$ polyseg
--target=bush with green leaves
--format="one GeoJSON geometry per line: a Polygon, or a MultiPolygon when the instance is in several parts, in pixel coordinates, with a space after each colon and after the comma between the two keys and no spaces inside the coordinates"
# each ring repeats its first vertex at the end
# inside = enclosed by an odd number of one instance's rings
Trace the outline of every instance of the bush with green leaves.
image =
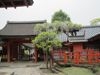
{"type": "Polygon", "coordinates": [[[45,49],[45,50],[50,48],[53,47],[61,47],[61,43],[57,37],[57,34],[54,32],[44,32],[40,33],[33,41],[32,39],[33,45],[34,43],[36,47],[40,48],[45,49]]]}

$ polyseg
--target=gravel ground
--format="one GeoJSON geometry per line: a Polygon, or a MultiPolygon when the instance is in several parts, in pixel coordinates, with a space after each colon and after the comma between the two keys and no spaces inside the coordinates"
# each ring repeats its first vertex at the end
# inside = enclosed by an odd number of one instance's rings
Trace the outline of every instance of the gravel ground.
{"type": "Polygon", "coordinates": [[[31,63],[0,63],[0,75],[40,75],[40,71],[39,73],[40,69],[39,68],[40,64],[38,63],[39,64],[31,63]]]}

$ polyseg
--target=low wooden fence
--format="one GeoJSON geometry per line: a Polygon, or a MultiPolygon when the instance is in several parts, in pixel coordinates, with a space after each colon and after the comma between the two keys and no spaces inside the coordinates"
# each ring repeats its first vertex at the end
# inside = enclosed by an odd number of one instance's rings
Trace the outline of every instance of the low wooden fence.
{"type": "Polygon", "coordinates": [[[100,51],[88,50],[84,50],[81,52],[68,52],[61,50],[59,51],[54,51],[53,50],[52,55],[55,61],[64,63],[65,64],[69,63],[78,64],[93,64],[100,63],[100,51]]]}

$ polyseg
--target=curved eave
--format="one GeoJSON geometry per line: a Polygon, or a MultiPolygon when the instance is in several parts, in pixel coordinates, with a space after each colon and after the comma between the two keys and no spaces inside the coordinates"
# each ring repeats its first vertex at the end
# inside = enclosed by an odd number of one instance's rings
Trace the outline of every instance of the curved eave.
{"type": "Polygon", "coordinates": [[[69,42],[74,42],[72,43],[77,42],[87,42],[89,40],[69,40],[69,42]]]}
{"type": "Polygon", "coordinates": [[[0,0],[0,8],[6,8],[7,9],[9,7],[15,7],[13,8],[24,6],[28,6],[26,7],[33,5],[34,1],[32,0],[0,0]]]}
{"type": "Polygon", "coordinates": [[[0,35],[0,38],[28,38],[26,37],[30,38],[33,38],[37,35],[0,35]]]}

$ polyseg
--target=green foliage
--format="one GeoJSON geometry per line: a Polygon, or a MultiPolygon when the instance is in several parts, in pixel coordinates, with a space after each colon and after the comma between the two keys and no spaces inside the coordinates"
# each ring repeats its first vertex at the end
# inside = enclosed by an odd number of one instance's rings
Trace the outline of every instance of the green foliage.
{"type": "Polygon", "coordinates": [[[90,21],[91,25],[95,25],[93,26],[100,24],[100,18],[96,18],[90,21]]]}
{"type": "Polygon", "coordinates": [[[68,32],[68,28],[65,22],[60,22],[62,21],[58,22],[60,21],[56,21],[52,23],[38,24],[34,27],[34,32],[38,33],[45,32],[49,32],[47,31],[51,32],[50,31],[58,33],[61,32],[68,32]]]}
{"type": "Polygon", "coordinates": [[[73,23],[71,22],[67,22],[69,21],[65,22],[68,27],[69,30],[73,28],[73,23]]]}
{"type": "MultiPolygon", "coordinates": [[[[79,29],[81,26],[82,25],[72,23],[69,16],[61,10],[57,12],[53,15],[52,22],[52,23],[37,24],[34,28],[34,32],[38,33],[37,34],[37,37],[36,35],[35,39],[32,40],[32,43],[38,48],[39,48],[43,49],[46,54],[46,61],[47,63],[45,64],[48,64],[48,55],[50,54],[49,50],[50,52],[51,48],[56,47],[61,47],[62,45],[61,41],[57,38],[57,34],[60,32],[61,33],[66,33],[67,35],[67,32],[71,29],[75,29],[75,28],[79,29]]],[[[51,58],[50,58],[50,59],[54,60],[51,58]]]]}
{"type": "Polygon", "coordinates": [[[73,28],[79,29],[83,26],[81,24],[77,24],[77,23],[73,25],[73,28]]]}
{"type": "Polygon", "coordinates": [[[33,44],[35,44],[38,48],[42,48],[43,50],[47,50],[53,47],[61,47],[61,42],[60,42],[58,38],[57,40],[56,33],[55,32],[44,32],[40,33],[33,41],[32,39],[33,44]]]}
{"type": "Polygon", "coordinates": [[[43,32],[54,31],[55,33],[56,29],[53,25],[52,23],[45,23],[43,24],[36,24],[36,26],[34,28],[34,32],[39,33],[43,32]]]}
{"type": "Polygon", "coordinates": [[[59,21],[55,21],[55,22],[51,24],[55,27],[57,33],[62,32],[60,33],[64,32],[68,32],[68,27],[66,23],[64,22],[59,21]]]}
{"type": "Polygon", "coordinates": [[[62,32],[61,33],[63,32],[66,33],[70,30],[75,29],[80,29],[81,28],[81,24],[76,24],[72,23],[68,15],[61,10],[54,13],[56,14],[53,15],[52,22],[54,23],[50,23],[38,24],[34,27],[34,31],[40,34],[33,40],[32,41],[38,48],[42,48],[42,49],[46,48],[47,49],[54,46],[60,46],[61,42],[59,42],[59,39],[57,39],[56,33],[62,32]]]}
{"type": "Polygon", "coordinates": [[[56,12],[55,12],[52,18],[53,25],[55,25],[56,29],[56,31],[61,32],[68,32],[69,30],[78,29],[79,29],[83,26],[80,24],[78,24],[71,22],[70,18],[66,13],[61,10],[60,10],[56,12]]]}
{"type": "Polygon", "coordinates": [[[82,25],[80,24],[78,24],[70,22],[65,22],[68,27],[69,30],[77,29],[81,29],[82,25]]]}
{"type": "Polygon", "coordinates": [[[60,11],[55,12],[52,18],[52,22],[59,21],[63,21],[61,22],[67,21],[71,21],[69,16],[64,12],[62,10],[58,10],[60,11]]]}
{"type": "Polygon", "coordinates": [[[50,32],[51,31],[57,33],[66,33],[67,35],[68,31],[75,29],[79,29],[83,26],[80,24],[75,24],[71,22],[67,21],[63,22],[59,21],[54,21],[56,22],[51,23],[37,24],[34,28],[34,32],[38,33],[45,32],[50,32]]]}
{"type": "Polygon", "coordinates": [[[59,74],[60,75],[94,75],[91,71],[91,70],[85,68],[77,67],[69,67],[65,68],[62,68],[63,73],[59,74]]]}
{"type": "Polygon", "coordinates": [[[34,28],[34,32],[40,33],[43,32],[47,31],[48,25],[49,24],[46,23],[42,24],[36,24],[36,26],[34,28]]]}

